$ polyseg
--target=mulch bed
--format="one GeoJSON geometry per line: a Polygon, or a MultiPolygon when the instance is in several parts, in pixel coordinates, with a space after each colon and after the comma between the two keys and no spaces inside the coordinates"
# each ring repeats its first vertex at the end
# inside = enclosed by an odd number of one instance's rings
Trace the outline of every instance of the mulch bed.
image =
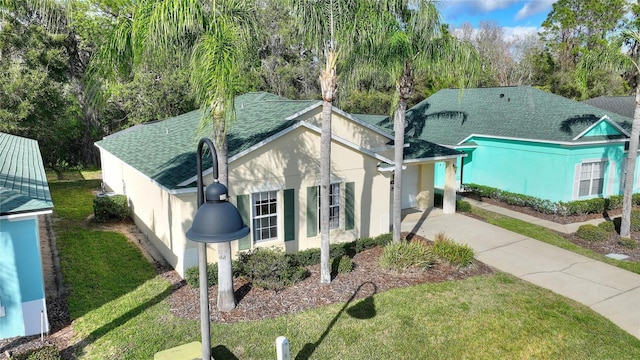
{"type": "MultiPolygon", "coordinates": [[[[311,308],[361,299],[390,289],[451,280],[459,280],[472,276],[489,274],[494,271],[488,266],[476,260],[471,266],[459,269],[440,261],[428,271],[410,270],[399,272],[384,269],[379,264],[379,259],[382,249],[377,247],[357,254],[353,259],[355,267],[352,272],[335,276],[330,284],[320,284],[320,265],[307,267],[311,275],[303,281],[279,291],[267,290],[252,286],[247,280],[236,278],[234,282],[237,304],[236,309],[226,312],[220,312],[216,310],[217,287],[210,287],[209,292],[211,321],[225,323],[273,318],[280,315],[300,312],[311,308]]],[[[199,304],[199,289],[184,285],[176,289],[168,299],[172,313],[177,316],[195,320],[200,319],[199,304]]]]}

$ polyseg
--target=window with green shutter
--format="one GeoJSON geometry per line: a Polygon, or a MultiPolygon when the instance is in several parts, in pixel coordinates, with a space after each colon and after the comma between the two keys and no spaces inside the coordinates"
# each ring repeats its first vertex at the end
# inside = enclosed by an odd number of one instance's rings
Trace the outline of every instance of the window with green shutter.
{"type": "Polygon", "coordinates": [[[318,231],[318,186],[307,187],[307,204],[306,208],[307,226],[307,237],[312,237],[317,235],[318,231]]]}
{"type": "Polygon", "coordinates": [[[295,212],[295,206],[294,189],[287,189],[283,191],[284,215],[284,241],[290,241],[295,240],[295,223],[296,219],[295,212]]]}
{"type": "Polygon", "coordinates": [[[355,201],[355,182],[350,182],[345,184],[345,230],[351,230],[355,228],[355,215],[354,211],[355,201]]]}
{"type": "MultiPolygon", "coordinates": [[[[251,209],[250,200],[250,195],[237,195],[237,207],[245,225],[249,226],[251,218],[250,213],[251,209]]],[[[247,250],[251,248],[251,235],[249,234],[243,238],[239,239],[239,250],[247,250]]]]}

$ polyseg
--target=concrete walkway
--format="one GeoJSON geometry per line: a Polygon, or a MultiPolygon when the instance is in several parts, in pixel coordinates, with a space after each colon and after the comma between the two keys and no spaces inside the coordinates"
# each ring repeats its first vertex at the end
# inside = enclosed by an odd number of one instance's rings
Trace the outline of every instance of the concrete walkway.
{"type": "MultiPolygon", "coordinates": [[[[460,243],[465,243],[474,249],[478,260],[499,270],[513,275],[588,306],[640,340],[640,275],[603,263],[545,243],[460,214],[443,214],[440,209],[431,209],[424,212],[411,213],[404,216],[402,224],[402,231],[409,231],[430,239],[440,232],[460,243]]],[[[510,216],[516,217],[542,225],[542,220],[525,215],[511,212],[510,216]]],[[[508,210],[494,206],[488,210],[499,212],[508,210]]],[[[572,227],[560,225],[566,230],[572,227]]]]}

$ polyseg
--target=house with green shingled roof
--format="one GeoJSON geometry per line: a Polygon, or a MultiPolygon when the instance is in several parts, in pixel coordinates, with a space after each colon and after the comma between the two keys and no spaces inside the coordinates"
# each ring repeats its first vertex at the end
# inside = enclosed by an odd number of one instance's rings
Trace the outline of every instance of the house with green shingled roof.
{"type": "MultiPolygon", "coordinates": [[[[233,254],[261,246],[276,246],[288,252],[320,247],[318,196],[322,101],[294,101],[271,94],[259,92],[243,94],[235,99],[236,120],[230,127],[227,135],[229,156],[229,198],[238,208],[251,231],[246,238],[232,242],[233,254]]],[[[197,245],[185,238],[196,209],[196,151],[199,138],[211,134],[200,129],[212,126],[201,126],[202,113],[197,110],[176,117],[138,125],[108,136],[95,144],[100,150],[104,185],[110,192],[127,195],[135,223],[175,269],[183,276],[186,269],[197,264],[197,245]]],[[[331,242],[343,242],[388,232],[390,224],[391,196],[393,172],[393,136],[386,129],[371,122],[372,116],[354,116],[334,107],[332,116],[331,215],[331,242]]],[[[465,153],[418,139],[405,152],[406,167],[413,170],[415,177],[409,180],[415,189],[405,200],[405,207],[427,208],[433,206],[434,198],[433,184],[435,164],[443,161],[454,165],[465,153]]],[[[217,259],[216,248],[209,247],[209,259],[217,259]]],[[[205,171],[205,183],[211,183],[211,168],[205,171]]],[[[455,203],[455,193],[451,193],[450,203],[455,203]]],[[[203,164],[211,164],[206,158],[203,164]]]]}
{"type": "MultiPolygon", "coordinates": [[[[459,159],[456,165],[456,176],[459,184],[479,184],[554,201],[567,201],[622,194],[622,176],[627,154],[626,147],[629,139],[632,119],[613,112],[569,99],[527,86],[460,89],[444,89],[411,108],[407,113],[407,138],[416,138],[464,152],[467,156],[459,159]]],[[[446,164],[436,165],[436,186],[441,186],[446,164]]],[[[377,121],[376,125],[390,129],[389,118],[377,121]]],[[[633,186],[637,190],[640,186],[640,179],[637,175],[633,186]]]]}
{"type": "Polygon", "coordinates": [[[42,262],[40,250],[40,239],[39,224],[41,216],[52,212],[53,206],[41,156],[37,141],[0,132],[0,339],[39,334],[43,330],[48,333],[49,327],[47,313],[42,262]]]}

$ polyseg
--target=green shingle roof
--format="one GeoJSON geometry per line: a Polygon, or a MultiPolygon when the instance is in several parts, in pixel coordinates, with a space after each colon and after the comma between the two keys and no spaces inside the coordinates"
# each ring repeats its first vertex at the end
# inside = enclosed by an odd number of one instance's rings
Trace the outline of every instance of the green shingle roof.
{"type": "Polygon", "coordinates": [[[633,118],[635,110],[636,104],[635,100],[635,96],[613,96],[611,97],[605,96],[584,100],[583,102],[588,104],[605,110],[611,112],[613,112],[626,117],[633,118]]]}
{"type": "Polygon", "coordinates": [[[0,132],[0,215],[7,215],[34,212],[53,209],[53,205],[40,152],[37,141],[0,132]]]}
{"type": "MultiPolygon", "coordinates": [[[[446,89],[440,91],[411,108],[407,113],[407,132],[417,131],[422,139],[445,145],[456,145],[472,134],[534,140],[550,142],[580,143],[584,141],[607,140],[592,138],[573,139],[605,115],[629,132],[631,125],[631,119],[590,105],[572,100],[527,86],[515,87],[475,88],[461,91],[457,89],[446,89]]],[[[389,120],[383,120],[382,125],[389,120]]]]}
{"type": "MultiPolygon", "coordinates": [[[[135,126],[106,137],[96,144],[168,189],[176,189],[180,183],[196,175],[196,150],[199,139],[204,136],[211,136],[210,132],[199,133],[201,112],[196,110],[191,112],[164,120],[135,126]]],[[[229,131],[227,137],[229,152],[229,158],[255,145],[269,137],[295,124],[295,122],[286,118],[319,103],[315,101],[294,101],[266,93],[248,93],[235,98],[236,120],[229,131]]],[[[204,128],[210,128],[210,124],[204,128]]]]}

